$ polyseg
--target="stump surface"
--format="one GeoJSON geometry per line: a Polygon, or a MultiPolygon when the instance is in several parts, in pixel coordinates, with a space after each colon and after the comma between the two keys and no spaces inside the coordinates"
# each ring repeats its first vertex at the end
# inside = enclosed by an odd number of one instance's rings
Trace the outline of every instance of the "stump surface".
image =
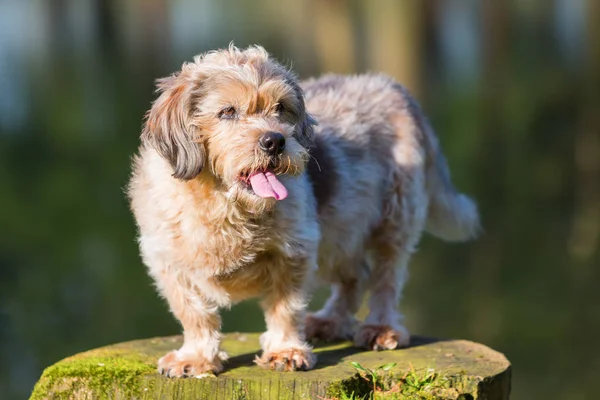
{"type": "Polygon", "coordinates": [[[224,371],[217,377],[168,379],[156,373],[156,361],[168,351],[181,347],[181,336],[131,341],[100,348],[69,357],[47,368],[34,388],[31,399],[95,399],[99,398],[178,399],[339,399],[344,393],[367,394],[369,389],[367,382],[359,376],[350,362],[357,362],[364,367],[373,369],[392,362],[398,364],[386,373],[385,380],[396,384],[397,398],[403,398],[403,380],[411,370],[418,376],[423,376],[432,370],[435,376],[431,383],[405,398],[442,399],[508,399],[510,387],[510,363],[503,355],[483,345],[463,340],[437,340],[414,337],[409,348],[382,352],[364,351],[354,348],[350,342],[315,345],[318,362],[313,370],[306,372],[278,372],[261,369],[252,362],[260,350],[257,334],[232,333],[225,336],[222,347],[230,356],[224,371]]]}

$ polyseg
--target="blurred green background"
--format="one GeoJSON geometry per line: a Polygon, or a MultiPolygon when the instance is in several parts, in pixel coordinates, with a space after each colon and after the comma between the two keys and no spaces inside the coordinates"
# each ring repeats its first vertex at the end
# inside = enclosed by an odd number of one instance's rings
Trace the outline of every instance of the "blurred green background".
{"type": "MultiPolygon", "coordinates": [[[[0,399],[26,398],[44,367],[74,353],[118,341],[179,333],[177,324],[155,292],[138,255],[133,221],[122,190],[128,178],[131,155],[136,151],[142,118],[153,97],[153,80],[174,71],[197,53],[226,46],[233,39],[238,46],[260,43],[304,77],[325,72],[384,71],[396,77],[414,92],[435,126],[452,169],[456,185],[479,201],[485,233],[478,241],[451,246],[426,236],[411,264],[411,274],[402,307],[412,332],[431,336],[463,338],[482,342],[506,354],[513,364],[513,399],[596,399],[600,364],[600,73],[600,0],[367,0],[256,0],[252,1],[186,0],[0,0],[0,399]]],[[[265,326],[257,304],[248,301],[225,313],[224,330],[260,331],[265,326]]]]}

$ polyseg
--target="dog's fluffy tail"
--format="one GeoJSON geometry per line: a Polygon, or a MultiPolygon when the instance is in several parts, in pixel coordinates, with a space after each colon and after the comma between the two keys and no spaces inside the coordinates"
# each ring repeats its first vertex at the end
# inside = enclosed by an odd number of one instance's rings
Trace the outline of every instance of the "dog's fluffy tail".
{"type": "Polygon", "coordinates": [[[451,181],[449,168],[446,159],[442,153],[437,139],[431,126],[420,110],[419,106],[415,104],[416,109],[413,113],[422,132],[424,145],[426,153],[426,183],[429,199],[428,217],[426,231],[444,240],[451,241],[464,241],[476,237],[480,230],[479,216],[476,203],[466,195],[457,192],[451,181]]]}

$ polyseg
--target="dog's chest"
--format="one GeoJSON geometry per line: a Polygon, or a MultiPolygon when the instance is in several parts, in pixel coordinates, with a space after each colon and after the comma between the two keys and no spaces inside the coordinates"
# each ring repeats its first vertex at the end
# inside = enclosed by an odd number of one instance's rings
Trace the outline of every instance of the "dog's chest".
{"type": "Polygon", "coordinates": [[[190,243],[194,248],[198,249],[195,256],[195,264],[210,266],[215,274],[221,274],[236,270],[254,262],[259,255],[272,246],[273,240],[271,233],[273,229],[272,224],[269,219],[257,220],[251,218],[242,220],[229,219],[208,223],[200,221],[192,230],[184,233],[181,238],[192,239],[194,243],[190,243]]]}

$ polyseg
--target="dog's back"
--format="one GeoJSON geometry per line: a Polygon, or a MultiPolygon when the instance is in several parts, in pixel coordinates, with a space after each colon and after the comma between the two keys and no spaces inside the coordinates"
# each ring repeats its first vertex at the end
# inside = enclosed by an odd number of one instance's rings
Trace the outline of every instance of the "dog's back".
{"type": "Polygon", "coordinates": [[[457,192],[450,179],[449,169],[434,132],[416,102],[403,87],[385,75],[365,75],[353,76],[327,75],[303,83],[308,111],[312,113],[319,122],[315,135],[315,144],[311,152],[312,157],[309,163],[309,174],[313,182],[320,211],[324,219],[338,206],[342,206],[354,218],[377,213],[357,206],[353,200],[365,196],[376,202],[381,201],[390,178],[390,170],[400,167],[407,177],[416,169],[425,168],[425,182],[428,198],[427,231],[444,240],[465,240],[474,236],[479,228],[478,214],[475,204],[468,197],[457,192]],[[397,147],[401,147],[400,154],[393,155],[397,147]],[[337,205],[332,193],[337,193],[337,205]]]}

